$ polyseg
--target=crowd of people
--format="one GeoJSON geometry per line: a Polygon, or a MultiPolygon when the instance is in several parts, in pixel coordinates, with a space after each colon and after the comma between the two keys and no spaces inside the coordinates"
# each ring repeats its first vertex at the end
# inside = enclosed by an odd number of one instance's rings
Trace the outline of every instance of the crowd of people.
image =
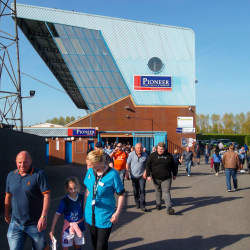
{"type": "MultiPolygon", "coordinates": [[[[80,194],[81,185],[77,177],[70,177],[66,180],[65,189],[68,194],[62,199],[54,216],[49,234],[53,243],[56,225],[59,218],[63,214],[64,222],[61,237],[62,250],[66,250],[72,246],[78,250],[85,244],[84,232],[86,223],[90,232],[93,249],[98,250],[108,249],[108,240],[114,223],[118,222],[125,196],[124,179],[131,179],[135,204],[135,208],[147,213],[146,202],[146,181],[152,181],[155,188],[156,209],[161,211],[162,199],[165,201],[166,213],[170,215],[176,213],[172,207],[170,191],[173,180],[176,180],[178,173],[178,167],[184,160],[187,176],[191,177],[191,166],[195,164],[195,156],[188,146],[181,155],[176,148],[173,154],[169,153],[164,142],[160,142],[149,154],[140,142],[133,146],[128,144],[117,143],[111,144],[107,143],[103,146],[101,142],[96,142],[94,149],[89,150],[86,160],[87,170],[83,183],[86,189],[85,194],[80,194]]],[[[5,219],[9,226],[7,236],[10,250],[23,250],[26,237],[30,236],[34,250],[46,250],[50,248],[45,239],[45,232],[50,204],[50,188],[48,179],[44,171],[32,166],[32,158],[29,152],[23,151],[16,156],[17,170],[13,171],[8,175],[6,183],[5,212],[5,219]],[[13,213],[10,215],[11,207],[13,213]]],[[[211,149],[206,145],[204,150],[205,164],[209,163],[210,156],[217,176],[221,165],[221,171],[226,171],[226,181],[227,191],[231,192],[231,177],[233,181],[233,188],[237,191],[237,172],[242,169],[248,150],[247,145],[236,151],[233,144],[228,149],[216,148],[211,149]]],[[[195,148],[197,164],[200,165],[200,156],[201,148],[198,144],[195,148]]]]}

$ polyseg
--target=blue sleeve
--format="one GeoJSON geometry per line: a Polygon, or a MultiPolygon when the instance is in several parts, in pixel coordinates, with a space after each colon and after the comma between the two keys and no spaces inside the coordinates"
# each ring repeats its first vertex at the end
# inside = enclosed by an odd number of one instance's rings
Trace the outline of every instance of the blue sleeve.
{"type": "Polygon", "coordinates": [[[39,173],[37,181],[39,187],[42,194],[50,192],[50,188],[48,179],[44,171],[40,170],[42,171],[39,171],[39,173]]]}
{"type": "Polygon", "coordinates": [[[9,182],[9,178],[10,180],[9,175],[11,174],[8,174],[6,182],[6,188],[5,192],[8,193],[10,193],[9,182]]]}
{"type": "Polygon", "coordinates": [[[64,200],[62,200],[59,205],[57,210],[56,213],[60,215],[64,214],[64,211],[66,206],[64,200]]]}
{"type": "Polygon", "coordinates": [[[84,182],[83,182],[87,189],[88,189],[88,184],[90,179],[89,176],[91,174],[91,170],[94,171],[92,169],[88,169],[88,170],[85,177],[84,182]]]}
{"type": "Polygon", "coordinates": [[[114,188],[116,192],[119,196],[120,193],[120,195],[124,193],[125,191],[124,187],[121,181],[120,177],[116,171],[114,173],[114,188]]]}

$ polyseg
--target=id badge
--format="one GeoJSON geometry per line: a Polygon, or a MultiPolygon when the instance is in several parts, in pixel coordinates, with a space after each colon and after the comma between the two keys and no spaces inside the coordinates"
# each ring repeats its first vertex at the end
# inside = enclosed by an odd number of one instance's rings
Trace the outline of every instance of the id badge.
{"type": "Polygon", "coordinates": [[[99,182],[99,185],[103,187],[104,185],[104,183],[103,182],[99,182]]]}
{"type": "Polygon", "coordinates": [[[94,198],[92,201],[92,206],[95,205],[96,201],[94,198]]]}

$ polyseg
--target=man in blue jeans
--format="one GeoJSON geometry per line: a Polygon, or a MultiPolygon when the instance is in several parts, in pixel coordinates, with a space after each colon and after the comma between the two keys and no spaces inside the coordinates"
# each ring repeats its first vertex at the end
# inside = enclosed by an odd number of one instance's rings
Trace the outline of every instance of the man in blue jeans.
{"type": "Polygon", "coordinates": [[[223,157],[222,162],[225,168],[226,178],[227,191],[230,192],[231,192],[231,175],[233,180],[234,191],[236,191],[238,187],[237,176],[237,172],[240,167],[240,163],[238,154],[233,150],[235,149],[233,145],[232,144],[229,148],[229,151],[224,154],[223,157]]]}
{"type": "Polygon", "coordinates": [[[205,162],[207,166],[208,164],[209,159],[210,151],[207,145],[205,145],[204,154],[205,158],[205,162]]]}
{"type": "Polygon", "coordinates": [[[48,250],[49,247],[45,240],[45,229],[47,225],[47,216],[50,204],[50,190],[48,180],[44,172],[40,169],[36,168],[31,165],[32,161],[30,154],[26,151],[22,151],[17,155],[16,160],[17,169],[9,173],[7,178],[6,185],[5,208],[5,220],[9,225],[7,236],[10,250],[23,250],[25,241],[27,236],[31,237],[33,248],[33,250],[48,250]],[[12,215],[10,218],[10,210],[12,206],[12,215]]]}
{"type": "Polygon", "coordinates": [[[186,171],[188,176],[189,178],[191,174],[191,170],[192,160],[194,163],[194,156],[192,150],[191,152],[189,147],[186,147],[186,151],[183,152],[181,159],[181,164],[184,156],[185,158],[186,171]]]}
{"type": "Polygon", "coordinates": [[[145,207],[146,204],[145,199],[145,193],[146,179],[143,178],[143,173],[145,172],[146,166],[146,162],[148,158],[148,157],[147,153],[143,152],[143,148],[141,143],[137,143],[135,146],[135,151],[131,152],[129,155],[126,166],[126,176],[125,174],[126,179],[130,178],[128,173],[130,167],[130,171],[135,200],[136,206],[137,209],[141,208],[142,211],[146,212],[147,210],[145,207]]]}

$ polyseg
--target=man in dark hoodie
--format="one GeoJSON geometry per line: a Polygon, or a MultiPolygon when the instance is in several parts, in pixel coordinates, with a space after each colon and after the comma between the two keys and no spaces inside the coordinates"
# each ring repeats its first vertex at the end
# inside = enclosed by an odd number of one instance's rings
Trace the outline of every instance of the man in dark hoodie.
{"type": "Polygon", "coordinates": [[[175,163],[172,154],[169,153],[166,148],[166,144],[164,142],[160,142],[157,146],[157,151],[150,154],[146,163],[146,175],[148,180],[151,181],[150,173],[152,175],[153,183],[154,181],[156,200],[156,209],[159,210],[161,209],[162,195],[163,192],[163,196],[167,210],[167,213],[171,215],[175,212],[171,205],[171,199],[170,192],[172,180],[172,172],[173,174],[173,180],[177,179],[176,178],[176,172],[175,163]]]}

